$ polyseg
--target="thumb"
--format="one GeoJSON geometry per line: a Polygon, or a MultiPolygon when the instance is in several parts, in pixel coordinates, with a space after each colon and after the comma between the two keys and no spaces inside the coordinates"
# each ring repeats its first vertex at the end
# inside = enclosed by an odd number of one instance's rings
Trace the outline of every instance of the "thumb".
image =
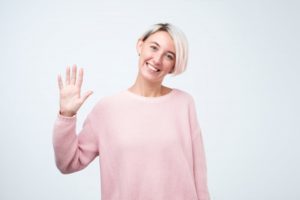
{"type": "Polygon", "coordinates": [[[82,95],[80,99],[82,103],[85,102],[88,97],[93,94],[93,91],[88,91],[86,92],[82,95]]]}

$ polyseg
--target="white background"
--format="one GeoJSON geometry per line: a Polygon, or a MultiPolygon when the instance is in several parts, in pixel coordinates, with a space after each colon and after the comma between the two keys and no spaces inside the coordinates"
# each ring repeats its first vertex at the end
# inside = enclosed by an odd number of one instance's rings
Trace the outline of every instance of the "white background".
{"type": "Polygon", "coordinates": [[[199,121],[202,128],[207,157],[209,189],[213,200],[300,200],[299,127],[300,123],[299,66],[300,5],[298,1],[255,0],[249,1],[193,0],[111,1],[92,0],[78,1],[47,0],[42,1],[0,0],[0,85],[1,89],[0,120],[0,200],[17,200],[22,199],[39,200],[68,199],[77,200],[100,199],[100,179],[98,159],[81,172],[69,175],[61,175],[55,166],[52,145],[52,128],[58,109],[58,91],[56,79],[58,73],[64,74],[66,65],[75,63],[86,70],[83,90],[92,89],[94,93],[80,110],[78,118],[78,128],[80,128],[85,117],[97,101],[102,97],[128,88],[135,80],[137,69],[137,56],[135,45],[138,38],[150,25],[160,22],[171,22],[181,28],[187,35],[190,45],[190,57],[188,69],[185,73],[177,77],[167,77],[165,81],[166,85],[184,90],[192,94],[196,102],[199,121]]]}

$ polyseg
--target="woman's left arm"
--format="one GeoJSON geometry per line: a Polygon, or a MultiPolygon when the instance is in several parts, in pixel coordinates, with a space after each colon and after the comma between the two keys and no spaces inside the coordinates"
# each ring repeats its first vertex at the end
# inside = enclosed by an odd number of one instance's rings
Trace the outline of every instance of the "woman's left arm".
{"type": "Polygon", "coordinates": [[[207,174],[206,161],[205,154],[202,137],[201,135],[201,131],[199,131],[194,139],[192,144],[193,146],[193,152],[194,168],[194,172],[195,182],[198,198],[200,200],[209,200],[209,193],[207,183],[207,174]]]}
{"type": "Polygon", "coordinates": [[[189,107],[190,119],[190,123],[192,139],[193,160],[194,176],[196,189],[198,197],[198,200],[209,200],[210,198],[207,182],[207,173],[206,160],[204,146],[201,129],[200,128],[197,118],[197,116],[195,104],[193,99],[191,99],[190,108],[189,107]]]}

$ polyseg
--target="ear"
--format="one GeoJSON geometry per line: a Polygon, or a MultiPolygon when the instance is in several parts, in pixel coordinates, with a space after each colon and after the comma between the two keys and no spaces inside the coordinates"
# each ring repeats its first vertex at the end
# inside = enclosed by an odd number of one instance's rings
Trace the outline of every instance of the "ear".
{"type": "Polygon", "coordinates": [[[138,55],[140,55],[141,54],[142,46],[144,42],[143,43],[142,39],[140,39],[137,41],[136,48],[138,55]]]}

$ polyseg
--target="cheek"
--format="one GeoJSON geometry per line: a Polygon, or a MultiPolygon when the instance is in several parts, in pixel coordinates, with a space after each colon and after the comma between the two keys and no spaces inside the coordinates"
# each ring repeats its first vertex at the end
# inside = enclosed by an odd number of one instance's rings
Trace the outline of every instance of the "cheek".
{"type": "Polygon", "coordinates": [[[175,62],[173,61],[169,62],[171,61],[167,61],[165,65],[168,70],[169,71],[173,69],[175,65],[175,62]]]}
{"type": "Polygon", "coordinates": [[[151,52],[145,51],[143,51],[141,55],[141,58],[145,60],[148,59],[150,59],[152,56],[151,52]]]}
{"type": "Polygon", "coordinates": [[[141,53],[139,57],[139,61],[137,62],[139,62],[139,66],[142,66],[146,63],[144,62],[148,62],[146,61],[150,59],[150,56],[144,53],[141,53]]]}

